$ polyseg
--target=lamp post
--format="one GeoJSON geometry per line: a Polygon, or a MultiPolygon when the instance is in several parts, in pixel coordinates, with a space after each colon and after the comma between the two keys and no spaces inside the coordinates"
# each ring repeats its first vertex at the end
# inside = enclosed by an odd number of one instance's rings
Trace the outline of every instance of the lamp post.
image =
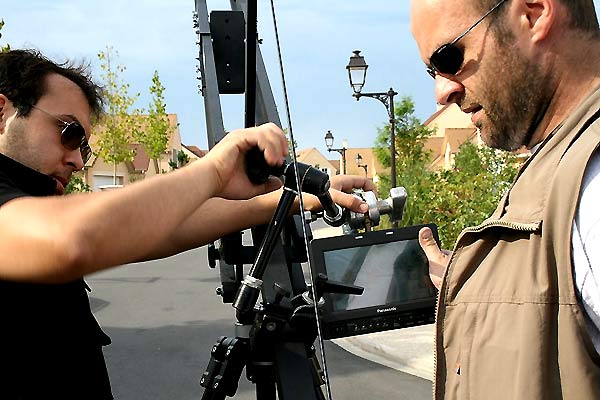
{"type": "Polygon", "coordinates": [[[386,92],[362,93],[362,89],[365,83],[366,73],[368,66],[358,50],[354,50],[352,55],[346,68],[349,76],[350,84],[353,90],[353,95],[358,101],[362,97],[368,97],[376,99],[383,103],[388,113],[390,126],[391,138],[390,150],[391,156],[391,188],[396,187],[396,164],[395,141],[395,126],[394,103],[394,96],[398,94],[391,88],[386,92]]]}
{"type": "Polygon", "coordinates": [[[325,141],[328,151],[328,152],[335,151],[341,154],[342,160],[342,172],[345,176],[346,172],[346,156],[345,154],[347,149],[347,145],[346,141],[342,141],[342,148],[332,148],[334,140],[334,136],[329,129],[325,135],[325,141]]]}
{"type": "Polygon", "coordinates": [[[360,167],[364,169],[365,171],[365,177],[368,177],[368,165],[364,164],[362,164],[362,157],[358,152],[355,159],[355,160],[358,167],[360,167]]]}

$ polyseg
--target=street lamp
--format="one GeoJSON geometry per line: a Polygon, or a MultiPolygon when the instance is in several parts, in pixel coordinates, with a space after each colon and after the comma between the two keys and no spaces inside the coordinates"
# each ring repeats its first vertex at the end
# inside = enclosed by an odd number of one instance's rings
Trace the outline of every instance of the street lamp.
{"type": "Polygon", "coordinates": [[[360,167],[364,169],[365,171],[365,175],[367,178],[368,174],[368,165],[364,164],[362,164],[362,157],[358,152],[357,154],[355,160],[358,167],[360,167]]]}
{"type": "Polygon", "coordinates": [[[342,143],[342,148],[332,148],[334,140],[334,136],[329,129],[325,135],[325,141],[328,151],[328,152],[335,151],[341,154],[342,160],[342,172],[345,176],[346,172],[346,158],[345,154],[347,149],[347,144],[345,140],[342,143]]]}
{"type": "Polygon", "coordinates": [[[395,126],[394,103],[394,96],[398,94],[391,87],[387,92],[361,93],[365,82],[367,69],[368,67],[364,59],[360,54],[360,50],[355,50],[352,55],[348,64],[346,67],[353,92],[353,96],[358,100],[362,97],[368,97],[377,99],[384,104],[388,113],[390,126],[391,138],[390,150],[391,156],[391,187],[396,187],[396,163],[395,140],[395,126]]]}

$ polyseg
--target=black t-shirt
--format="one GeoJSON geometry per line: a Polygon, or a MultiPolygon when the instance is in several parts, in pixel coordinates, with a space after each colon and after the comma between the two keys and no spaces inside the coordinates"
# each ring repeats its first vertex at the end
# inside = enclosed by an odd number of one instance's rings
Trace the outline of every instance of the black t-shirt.
{"type": "MultiPolygon", "coordinates": [[[[64,284],[34,284],[0,280],[0,399],[112,399],[109,380],[102,352],[102,346],[110,344],[110,339],[100,328],[91,311],[86,289],[90,290],[82,279],[64,284]]],[[[55,193],[56,183],[53,179],[0,154],[0,207],[11,200],[26,196],[49,196],[55,193]]]]}

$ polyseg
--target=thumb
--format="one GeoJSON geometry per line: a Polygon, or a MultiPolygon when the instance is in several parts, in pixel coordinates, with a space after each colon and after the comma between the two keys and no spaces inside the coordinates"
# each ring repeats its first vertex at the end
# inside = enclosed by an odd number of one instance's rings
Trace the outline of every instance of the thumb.
{"type": "Polygon", "coordinates": [[[265,184],[265,193],[268,193],[274,191],[278,189],[282,186],[282,181],[276,177],[270,176],[265,184]]]}
{"type": "Polygon", "coordinates": [[[367,203],[366,203],[359,198],[353,194],[345,193],[341,191],[335,189],[330,191],[331,196],[333,201],[342,207],[358,213],[365,213],[369,211],[367,203]]]}
{"type": "Polygon", "coordinates": [[[419,243],[424,251],[427,257],[430,261],[437,260],[444,256],[437,243],[433,235],[432,230],[428,227],[422,227],[419,232],[419,243]]]}
{"type": "Polygon", "coordinates": [[[449,262],[449,252],[445,252],[441,251],[433,236],[432,230],[428,227],[423,227],[419,232],[419,243],[424,251],[429,263],[429,269],[430,277],[434,285],[439,289],[440,289],[445,271],[449,262]]]}

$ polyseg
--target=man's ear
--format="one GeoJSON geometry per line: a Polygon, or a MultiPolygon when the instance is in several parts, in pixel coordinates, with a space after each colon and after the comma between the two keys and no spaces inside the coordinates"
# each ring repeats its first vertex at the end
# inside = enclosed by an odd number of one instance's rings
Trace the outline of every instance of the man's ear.
{"type": "Polygon", "coordinates": [[[525,0],[523,1],[519,1],[519,10],[521,17],[521,28],[527,30],[530,40],[534,42],[539,42],[545,40],[557,23],[557,9],[556,0],[525,0]]]}
{"type": "Polygon", "coordinates": [[[0,135],[4,133],[7,121],[10,115],[9,108],[11,108],[12,103],[4,94],[0,94],[0,135]]]}

